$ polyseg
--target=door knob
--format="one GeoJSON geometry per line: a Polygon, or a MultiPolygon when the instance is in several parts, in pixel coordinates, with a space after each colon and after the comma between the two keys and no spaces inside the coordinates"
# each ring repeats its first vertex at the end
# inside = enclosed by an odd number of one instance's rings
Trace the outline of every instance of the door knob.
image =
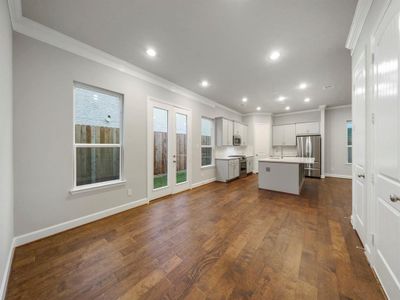
{"type": "Polygon", "coordinates": [[[393,202],[400,202],[400,197],[396,195],[392,194],[390,194],[390,200],[393,202]]]}

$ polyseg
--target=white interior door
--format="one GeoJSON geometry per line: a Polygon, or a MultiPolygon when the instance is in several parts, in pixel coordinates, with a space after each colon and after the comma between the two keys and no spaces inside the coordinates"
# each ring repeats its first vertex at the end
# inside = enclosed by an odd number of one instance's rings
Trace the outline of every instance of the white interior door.
{"type": "Polygon", "coordinates": [[[271,135],[270,133],[271,129],[269,124],[260,123],[256,123],[255,125],[254,132],[254,147],[255,155],[254,166],[254,170],[257,174],[258,172],[258,159],[261,158],[270,156],[270,143],[271,135]]]}
{"type": "Polygon", "coordinates": [[[352,217],[353,225],[365,247],[367,247],[367,215],[367,201],[366,164],[365,160],[366,146],[366,63],[364,51],[358,59],[353,72],[353,121],[352,148],[347,148],[353,151],[353,202],[352,217]]]}
{"type": "Polygon", "coordinates": [[[375,269],[386,292],[390,299],[400,299],[400,110],[399,87],[399,67],[400,43],[399,20],[398,9],[393,17],[385,16],[380,30],[375,38],[375,60],[374,73],[375,99],[374,103],[375,119],[375,188],[376,192],[375,199],[375,269]]]}
{"type": "Polygon", "coordinates": [[[192,147],[191,136],[191,111],[179,108],[157,101],[149,100],[148,105],[148,197],[150,200],[183,191],[189,189],[191,184],[191,151],[192,147]]]}

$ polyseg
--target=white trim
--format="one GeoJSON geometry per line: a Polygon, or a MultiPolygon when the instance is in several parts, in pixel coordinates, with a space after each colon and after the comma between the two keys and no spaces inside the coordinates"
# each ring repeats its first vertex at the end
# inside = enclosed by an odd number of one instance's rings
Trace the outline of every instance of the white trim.
{"type": "Polygon", "coordinates": [[[347,104],[347,105],[331,106],[326,107],[326,110],[333,110],[340,109],[351,108],[352,106],[352,104],[347,104]]]}
{"type": "Polygon", "coordinates": [[[215,168],[215,162],[214,164],[203,166],[201,166],[201,169],[206,169],[215,168]]]}
{"type": "Polygon", "coordinates": [[[208,184],[216,181],[216,178],[209,178],[211,179],[204,180],[200,182],[195,183],[191,185],[191,189],[192,189],[208,184]]]}
{"type": "Polygon", "coordinates": [[[347,49],[351,50],[352,55],[355,48],[363,27],[371,6],[373,1],[374,0],[359,0],[356,8],[352,23],[349,34],[348,35],[347,40],[345,45],[347,49]]]}
{"type": "Polygon", "coordinates": [[[332,177],[346,179],[352,179],[352,175],[336,174],[330,173],[326,173],[325,176],[328,177],[332,177]]]}
{"type": "Polygon", "coordinates": [[[243,117],[252,116],[271,116],[272,114],[273,113],[265,112],[254,112],[252,113],[248,113],[242,114],[243,117]]]}
{"type": "Polygon", "coordinates": [[[209,106],[214,108],[217,107],[221,108],[241,116],[242,114],[237,111],[198,94],[163,78],[107,53],[70,37],[30,19],[22,16],[21,0],[8,0],[11,18],[14,31],[61,49],[112,68],[142,80],[153,84],[172,92],[209,106]]]}
{"type": "Polygon", "coordinates": [[[312,109],[308,110],[298,111],[285,113],[273,114],[273,117],[277,117],[293,115],[305,113],[315,112],[319,112],[321,110],[319,109],[312,109]]]}
{"type": "Polygon", "coordinates": [[[8,282],[11,270],[12,262],[14,254],[15,246],[15,239],[14,237],[11,241],[6,263],[4,271],[2,269],[3,273],[3,276],[0,288],[0,299],[3,300],[4,300],[6,295],[8,282]]]}
{"type": "Polygon", "coordinates": [[[137,200],[101,211],[88,215],[75,219],[58,224],[32,232],[15,237],[14,245],[16,247],[38,240],[61,232],[83,225],[127,210],[149,203],[148,198],[142,198],[144,199],[137,200]]]}
{"type": "Polygon", "coordinates": [[[71,189],[70,192],[72,195],[82,193],[98,190],[106,189],[116,187],[123,185],[128,181],[125,180],[112,180],[114,181],[109,181],[91,184],[81,185],[83,186],[77,186],[71,189]]]}

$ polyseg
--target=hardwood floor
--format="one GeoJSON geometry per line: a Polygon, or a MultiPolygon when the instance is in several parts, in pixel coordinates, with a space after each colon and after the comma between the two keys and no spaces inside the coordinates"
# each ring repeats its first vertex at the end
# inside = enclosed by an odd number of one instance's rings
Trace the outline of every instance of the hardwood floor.
{"type": "Polygon", "coordinates": [[[297,196],[258,190],[256,175],[228,183],[215,183],[157,201],[45,239],[20,247],[16,249],[6,299],[232,299],[385,299],[362,251],[356,247],[361,245],[349,222],[351,211],[351,181],[340,179],[307,179],[301,196],[297,196]]]}

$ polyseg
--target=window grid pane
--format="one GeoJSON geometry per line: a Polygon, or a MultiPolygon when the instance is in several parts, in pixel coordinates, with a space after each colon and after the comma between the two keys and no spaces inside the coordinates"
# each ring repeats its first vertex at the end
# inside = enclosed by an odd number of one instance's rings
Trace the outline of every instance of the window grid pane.
{"type": "Polygon", "coordinates": [[[76,148],[76,185],[78,186],[114,180],[118,180],[120,177],[120,147],[105,148],[99,147],[76,148]]]}
{"type": "Polygon", "coordinates": [[[201,154],[202,160],[201,165],[204,166],[212,165],[212,147],[202,147],[201,152],[202,150],[202,156],[201,154]]]}

